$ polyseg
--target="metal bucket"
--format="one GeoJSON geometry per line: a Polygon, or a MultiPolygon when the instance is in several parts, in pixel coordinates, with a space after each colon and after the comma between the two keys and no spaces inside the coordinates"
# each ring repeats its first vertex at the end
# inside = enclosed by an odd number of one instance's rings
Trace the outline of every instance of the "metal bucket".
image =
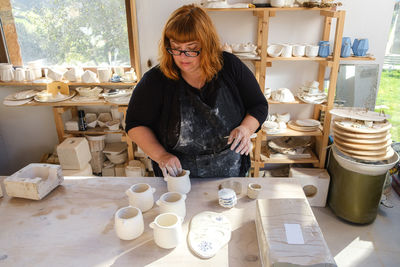
{"type": "MultiPolygon", "coordinates": [[[[377,215],[379,205],[386,176],[386,172],[376,175],[370,175],[363,173],[353,171],[360,163],[354,162],[355,167],[350,169],[344,167],[337,162],[340,161],[337,149],[338,148],[332,147],[329,157],[328,169],[331,179],[331,181],[328,198],[328,204],[336,215],[343,219],[354,223],[365,224],[373,222],[377,215]]],[[[380,168],[379,164],[376,168],[380,168]]]]}

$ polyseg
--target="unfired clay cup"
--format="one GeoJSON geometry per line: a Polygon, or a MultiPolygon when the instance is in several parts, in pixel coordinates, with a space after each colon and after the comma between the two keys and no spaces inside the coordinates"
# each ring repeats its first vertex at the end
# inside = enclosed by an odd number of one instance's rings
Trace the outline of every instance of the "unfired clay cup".
{"type": "Polygon", "coordinates": [[[186,214],[186,204],[185,206],[186,195],[176,192],[168,192],[161,195],[160,199],[156,201],[157,206],[158,205],[160,209],[160,213],[174,213],[176,214],[183,219],[185,218],[186,214]]]}
{"type": "Polygon", "coordinates": [[[257,199],[260,192],[261,192],[262,188],[263,187],[259,184],[255,183],[250,183],[247,188],[247,194],[249,198],[253,199],[257,199]]]}
{"type": "Polygon", "coordinates": [[[169,249],[176,247],[183,239],[182,220],[179,216],[174,213],[164,213],[157,216],[154,221],[149,224],[149,227],[153,229],[154,240],[157,245],[162,248],[169,249]]]}
{"type": "Polygon", "coordinates": [[[126,194],[129,198],[129,204],[132,206],[139,208],[142,212],[146,212],[152,208],[154,203],[154,199],[153,194],[156,190],[155,188],[150,187],[150,185],[145,183],[139,183],[131,186],[126,192],[126,194]]]}
{"type": "Polygon", "coordinates": [[[134,239],[138,237],[143,233],[144,229],[144,223],[142,214],[141,210],[136,207],[127,206],[129,207],[124,207],[118,210],[115,214],[115,230],[118,237],[123,240],[130,240],[134,239]]]}
{"type": "Polygon", "coordinates": [[[191,188],[191,184],[189,174],[190,176],[190,171],[188,170],[183,170],[182,173],[175,177],[171,176],[168,174],[164,179],[167,183],[167,187],[169,192],[178,192],[182,194],[186,194],[190,192],[191,188]]]}

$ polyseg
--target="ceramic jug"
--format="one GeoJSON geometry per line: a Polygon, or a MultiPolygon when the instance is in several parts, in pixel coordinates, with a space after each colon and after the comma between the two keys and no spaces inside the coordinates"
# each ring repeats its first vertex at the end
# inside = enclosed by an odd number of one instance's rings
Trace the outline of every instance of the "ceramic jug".
{"type": "Polygon", "coordinates": [[[355,39],[353,43],[352,49],[355,56],[365,56],[369,48],[369,44],[368,39],[355,39]]]}
{"type": "Polygon", "coordinates": [[[144,229],[144,223],[142,213],[139,208],[129,206],[128,207],[124,207],[118,210],[115,214],[115,227],[116,233],[119,238],[123,240],[130,240],[134,239],[138,237],[143,233],[144,229]]]}
{"type": "Polygon", "coordinates": [[[153,194],[156,190],[155,188],[150,187],[150,185],[145,183],[139,183],[131,186],[126,192],[126,194],[129,198],[129,203],[131,206],[139,208],[142,212],[146,212],[152,208],[154,203],[154,199],[153,194]]]}
{"type": "Polygon", "coordinates": [[[153,222],[148,225],[153,229],[154,240],[157,245],[162,248],[168,249],[176,247],[183,239],[182,224],[182,220],[179,216],[174,213],[164,213],[157,216],[153,222]]]}
{"type": "Polygon", "coordinates": [[[330,52],[330,46],[329,41],[320,41],[319,44],[318,56],[325,58],[329,56],[330,52]]]}
{"type": "Polygon", "coordinates": [[[349,57],[351,53],[351,38],[349,37],[344,37],[342,38],[341,55],[339,56],[344,57],[349,57]]]}
{"type": "Polygon", "coordinates": [[[182,194],[186,194],[190,192],[191,188],[190,177],[189,179],[190,171],[186,170],[183,170],[182,173],[175,177],[171,176],[168,174],[164,179],[167,183],[167,187],[169,192],[178,192],[182,194]]]}
{"type": "Polygon", "coordinates": [[[160,208],[160,213],[174,213],[176,214],[183,219],[185,218],[186,214],[186,204],[185,206],[186,195],[176,192],[168,192],[161,195],[160,199],[156,201],[156,203],[160,208]]]}

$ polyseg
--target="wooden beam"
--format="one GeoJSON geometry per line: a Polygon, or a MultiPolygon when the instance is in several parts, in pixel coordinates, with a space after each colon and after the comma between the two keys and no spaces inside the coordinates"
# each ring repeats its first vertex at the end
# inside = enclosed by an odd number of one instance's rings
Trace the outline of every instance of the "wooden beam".
{"type": "Polygon", "coordinates": [[[321,12],[320,10],[320,15],[322,16],[334,18],[338,18],[339,16],[338,12],[336,11],[328,11],[322,10],[321,12]]]}
{"type": "Polygon", "coordinates": [[[128,38],[129,42],[130,58],[131,66],[134,68],[137,75],[138,79],[140,79],[142,75],[141,76],[140,55],[139,50],[138,29],[137,25],[136,2],[135,0],[125,0],[126,14],[127,20],[128,38]]]}
{"type": "Polygon", "coordinates": [[[22,60],[21,53],[16,30],[14,18],[12,14],[12,8],[10,0],[0,0],[0,14],[2,21],[4,34],[6,43],[6,47],[0,47],[0,54],[5,54],[6,52],[5,48],[8,47],[8,52],[11,63],[15,66],[23,66],[22,60]]]}

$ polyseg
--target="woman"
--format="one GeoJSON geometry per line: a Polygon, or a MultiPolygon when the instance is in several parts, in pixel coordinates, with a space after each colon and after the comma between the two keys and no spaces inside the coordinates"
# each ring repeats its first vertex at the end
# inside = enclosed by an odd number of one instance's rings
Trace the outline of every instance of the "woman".
{"type": "Polygon", "coordinates": [[[253,74],[236,56],[222,51],[216,31],[208,15],[200,7],[193,5],[186,5],[174,11],[165,25],[159,47],[160,64],[147,72],[135,88],[127,110],[126,123],[126,130],[129,136],[153,161],[155,176],[178,175],[183,168],[191,171],[191,177],[234,177],[245,176],[250,166],[249,153],[251,149],[250,137],[264,121],[268,112],[268,105],[253,74]]]}

